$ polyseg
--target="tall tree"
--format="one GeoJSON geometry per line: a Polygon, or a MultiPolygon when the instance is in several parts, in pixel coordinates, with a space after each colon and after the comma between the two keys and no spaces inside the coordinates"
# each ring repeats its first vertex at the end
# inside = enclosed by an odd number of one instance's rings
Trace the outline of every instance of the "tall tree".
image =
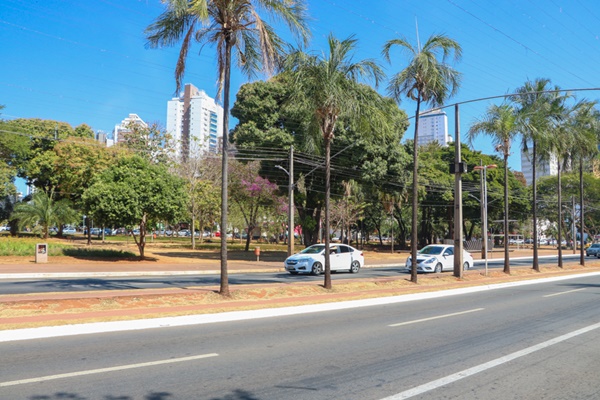
{"type": "Polygon", "coordinates": [[[499,105],[491,105],[481,119],[476,120],[468,131],[468,135],[471,141],[479,134],[481,133],[491,137],[495,145],[496,150],[502,152],[504,163],[503,167],[504,169],[504,272],[510,275],[509,250],[509,202],[508,193],[509,189],[508,176],[508,158],[510,154],[512,142],[518,132],[517,119],[517,114],[514,108],[508,104],[499,105]]]}
{"type": "MultiPolygon", "coordinates": [[[[358,83],[360,78],[374,79],[376,85],[383,76],[381,68],[371,59],[354,62],[352,58],[358,40],[351,37],[340,41],[330,34],[328,38],[328,53],[321,55],[314,55],[299,51],[292,52],[286,59],[285,66],[292,76],[292,92],[291,101],[300,103],[305,108],[312,111],[313,132],[322,139],[325,150],[325,247],[328,248],[330,243],[330,204],[331,183],[330,179],[331,143],[333,139],[337,121],[342,115],[352,118],[375,121],[381,112],[381,107],[377,107],[377,98],[362,85],[358,83]]],[[[325,268],[324,287],[330,290],[332,286],[329,251],[325,251],[325,268]]]]}
{"type": "Polygon", "coordinates": [[[408,66],[391,77],[388,87],[389,92],[399,103],[402,96],[406,96],[410,99],[416,101],[414,141],[413,146],[412,214],[411,253],[412,264],[411,269],[411,281],[417,283],[417,270],[416,266],[418,239],[417,227],[418,219],[418,151],[419,115],[422,102],[435,107],[443,104],[447,98],[451,97],[457,92],[460,81],[460,73],[449,66],[446,61],[452,54],[455,61],[461,59],[462,50],[460,45],[452,39],[444,35],[432,35],[421,48],[420,43],[416,47],[412,45],[404,38],[395,38],[385,43],[382,53],[386,60],[390,62],[390,52],[392,48],[397,47],[409,54],[410,60],[408,66]]]}
{"type": "Polygon", "coordinates": [[[584,186],[584,163],[598,156],[598,144],[600,141],[600,112],[596,109],[597,101],[580,100],[574,107],[574,113],[571,120],[571,125],[574,132],[572,151],[573,162],[578,164],[579,186],[579,218],[580,230],[579,234],[581,246],[580,247],[580,264],[585,265],[584,247],[585,227],[584,186]]]}
{"type": "MultiPolygon", "coordinates": [[[[289,169],[287,149],[293,144],[296,163],[323,163],[323,149],[320,132],[312,135],[309,122],[314,111],[303,109],[299,103],[287,101],[291,94],[290,74],[282,73],[267,81],[258,81],[243,85],[238,94],[231,114],[240,121],[233,131],[233,138],[240,157],[249,152],[252,158],[264,156],[261,165],[260,175],[279,184],[280,188],[288,187],[289,176],[275,166],[279,165],[289,169]],[[273,149],[277,149],[281,158],[273,159],[273,149]]],[[[384,97],[382,110],[386,115],[387,127],[376,137],[369,134],[369,127],[353,122],[342,114],[336,123],[335,142],[332,147],[336,168],[347,168],[360,175],[361,190],[369,193],[381,190],[392,191],[405,187],[406,166],[409,162],[409,157],[401,143],[403,135],[408,125],[406,114],[399,109],[395,101],[384,97]]],[[[324,176],[311,166],[310,172],[303,168],[294,167],[294,206],[298,213],[297,223],[302,226],[303,243],[308,246],[317,242],[324,201],[324,176]]],[[[331,178],[332,194],[343,191],[343,180],[348,180],[346,175],[332,173],[331,178]]]]}
{"type": "Polygon", "coordinates": [[[144,260],[145,240],[147,230],[155,226],[159,221],[172,220],[183,216],[186,199],[186,194],[183,189],[183,183],[181,179],[168,173],[165,166],[152,164],[147,160],[136,155],[120,158],[95,179],[94,183],[83,193],[82,199],[86,208],[94,219],[105,225],[113,225],[126,227],[131,229],[139,225],[139,237],[133,235],[140,254],[140,258],[144,260]]]}
{"type": "Polygon", "coordinates": [[[543,147],[548,138],[549,128],[552,123],[553,115],[551,96],[548,92],[549,79],[538,78],[534,81],[528,81],[521,87],[516,90],[517,95],[511,97],[511,99],[518,107],[520,131],[523,139],[521,145],[522,149],[530,159],[532,166],[532,202],[533,236],[533,269],[539,272],[538,241],[537,194],[537,174],[538,152],[540,145],[543,147]]]}
{"type": "Polygon", "coordinates": [[[570,97],[569,93],[564,95],[557,91],[552,93],[552,101],[556,114],[556,118],[550,129],[550,136],[547,144],[545,147],[544,158],[556,161],[557,167],[557,200],[558,222],[557,228],[558,256],[558,267],[563,267],[562,247],[563,223],[564,223],[562,209],[562,174],[564,169],[570,167],[571,155],[572,147],[574,139],[574,133],[569,124],[573,108],[566,104],[566,100],[570,97]]]}
{"type": "Polygon", "coordinates": [[[303,0],[198,0],[194,1],[174,0],[165,0],[166,9],[146,30],[149,47],[172,46],[181,40],[182,44],[175,72],[176,84],[176,92],[179,92],[185,69],[187,56],[193,40],[203,44],[207,43],[216,45],[218,64],[218,88],[217,99],[223,91],[224,116],[223,121],[223,137],[221,208],[221,249],[221,276],[220,293],[226,296],[230,295],[227,268],[227,239],[226,234],[228,223],[227,219],[228,203],[228,143],[230,96],[230,80],[233,56],[243,72],[250,76],[260,69],[268,73],[273,72],[282,49],[283,42],[276,34],[274,28],[261,17],[263,13],[285,23],[291,31],[305,42],[308,36],[305,20],[305,6],[303,0]]]}

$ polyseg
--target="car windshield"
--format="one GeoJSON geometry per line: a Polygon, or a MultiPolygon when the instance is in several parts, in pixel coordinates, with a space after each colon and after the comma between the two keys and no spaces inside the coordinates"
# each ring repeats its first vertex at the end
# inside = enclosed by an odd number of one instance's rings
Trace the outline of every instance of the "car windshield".
{"type": "Polygon", "coordinates": [[[417,253],[422,254],[437,255],[441,254],[444,249],[444,247],[442,246],[426,246],[417,253]]]}
{"type": "Polygon", "coordinates": [[[300,254],[317,254],[323,251],[325,247],[324,245],[313,245],[301,251],[300,254]]]}

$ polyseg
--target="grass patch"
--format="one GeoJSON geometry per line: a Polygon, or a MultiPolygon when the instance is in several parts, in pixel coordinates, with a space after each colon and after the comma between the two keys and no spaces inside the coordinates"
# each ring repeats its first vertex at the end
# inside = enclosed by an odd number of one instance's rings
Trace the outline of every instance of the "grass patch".
{"type": "Polygon", "coordinates": [[[71,248],[74,246],[59,243],[53,240],[46,241],[38,238],[15,238],[9,237],[0,239],[0,256],[35,256],[35,247],[37,243],[48,243],[49,256],[62,256],[65,249],[71,248]]]}

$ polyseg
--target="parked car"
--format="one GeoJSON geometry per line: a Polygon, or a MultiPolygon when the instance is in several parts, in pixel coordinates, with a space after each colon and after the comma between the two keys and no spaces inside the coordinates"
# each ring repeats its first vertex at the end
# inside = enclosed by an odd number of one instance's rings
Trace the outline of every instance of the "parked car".
{"type": "Polygon", "coordinates": [[[62,232],[64,236],[65,235],[72,235],[76,233],[76,229],[72,227],[64,227],[62,232]]]}
{"type": "Polygon", "coordinates": [[[598,257],[600,253],[600,243],[595,243],[586,249],[586,256],[594,256],[598,257]]]}
{"type": "MultiPolygon", "coordinates": [[[[308,247],[298,253],[287,258],[284,263],[284,267],[290,274],[295,275],[300,273],[318,275],[324,271],[325,259],[325,244],[317,244],[308,247]]],[[[338,271],[345,270],[354,273],[358,273],[360,269],[364,264],[364,257],[363,252],[347,245],[341,244],[335,244],[329,246],[330,256],[330,263],[331,271],[338,271]]]]}
{"type": "MultiPolygon", "coordinates": [[[[454,245],[447,245],[438,244],[434,245],[428,245],[417,252],[417,271],[422,272],[435,272],[437,273],[454,269],[454,245]]],[[[464,270],[472,268],[474,264],[471,254],[463,250],[463,268],[464,270]]],[[[409,256],[406,262],[406,268],[411,270],[412,264],[412,256],[409,256]]]]}

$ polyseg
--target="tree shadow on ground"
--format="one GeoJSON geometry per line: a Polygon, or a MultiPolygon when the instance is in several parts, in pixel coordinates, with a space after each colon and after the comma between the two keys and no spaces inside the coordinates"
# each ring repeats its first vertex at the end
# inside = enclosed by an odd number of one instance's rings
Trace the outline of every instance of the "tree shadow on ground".
{"type": "MultiPolygon", "coordinates": [[[[157,256],[165,257],[189,259],[210,260],[220,260],[220,252],[216,251],[210,252],[186,251],[165,252],[153,251],[152,253],[157,256]]],[[[227,255],[227,259],[237,261],[256,261],[257,257],[253,251],[228,251],[227,255]]],[[[266,252],[261,252],[259,257],[260,261],[270,262],[268,261],[279,262],[283,262],[287,256],[287,251],[268,251],[266,252]]]]}
{"type": "MultiPolygon", "coordinates": [[[[63,255],[83,260],[104,261],[108,262],[127,261],[140,261],[140,257],[132,252],[120,250],[106,249],[71,248],[62,249],[63,255]]],[[[152,257],[145,257],[143,261],[157,261],[157,259],[152,257]]]]}

